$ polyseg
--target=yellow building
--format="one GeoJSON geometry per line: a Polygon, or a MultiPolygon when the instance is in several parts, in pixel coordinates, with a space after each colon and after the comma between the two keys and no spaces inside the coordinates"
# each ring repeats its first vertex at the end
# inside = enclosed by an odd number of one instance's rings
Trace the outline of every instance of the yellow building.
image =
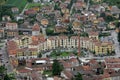
{"type": "Polygon", "coordinates": [[[32,40],[30,36],[19,36],[14,39],[14,40],[17,44],[19,47],[28,47],[28,46],[32,41],[32,40]]]}
{"type": "Polygon", "coordinates": [[[17,52],[16,56],[18,60],[19,59],[24,59],[37,58],[38,54],[38,50],[35,48],[21,48],[23,49],[18,49],[17,52]]]}
{"type": "Polygon", "coordinates": [[[114,49],[113,44],[109,42],[105,42],[101,43],[102,42],[96,42],[95,45],[95,51],[96,55],[100,54],[104,54],[111,53],[113,50],[114,52],[114,49]]]}
{"type": "Polygon", "coordinates": [[[59,36],[59,46],[65,48],[69,47],[68,42],[69,44],[68,36],[59,36]]]}
{"type": "Polygon", "coordinates": [[[48,49],[53,49],[58,48],[59,44],[59,40],[57,36],[52,36],[54,37],[49,37],[47,40],[47,45],[48,49]]]}

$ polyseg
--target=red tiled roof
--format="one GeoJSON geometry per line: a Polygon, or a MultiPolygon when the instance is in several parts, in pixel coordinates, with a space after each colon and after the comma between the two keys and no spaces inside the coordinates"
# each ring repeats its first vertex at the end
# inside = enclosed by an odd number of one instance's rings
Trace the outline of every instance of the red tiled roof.
{"type": "Polygon", "coordinates": [[[17,23],[12,23],[8,22],[7,24],[6,22],[6,26],[13,26],[11,27],[17,26],[17,23]]]}
{"type": "Polygon", "coordinates": [[[35,24],[34,25],[32,28],[33,31],[40,31],[40,27],[37,23],[35,24]]]}
{"type": "Polygon", "coordinates": [[[13,41],[8,41],[7,44],[7,50],[10,56],[11,55],[16,55],[16,51],[18,48],[17,43],[13,41]]]}
{"type": "Polygon", "coordinates": [[[25,69],[21,69],[17,71],[20,73],[27,73],[31,71],[32,70],[25,69]]]}

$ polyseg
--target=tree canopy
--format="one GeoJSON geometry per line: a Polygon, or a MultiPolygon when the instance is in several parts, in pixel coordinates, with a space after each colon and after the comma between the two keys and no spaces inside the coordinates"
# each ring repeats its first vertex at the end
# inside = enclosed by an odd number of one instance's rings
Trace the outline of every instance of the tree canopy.
{"type": "Polygon", "coordinates": [[[0,6],[4,4],[5,4],[6,0],[0,0],[0,6]]]}
{"type": "Polygon", "coordinates": [[[60,62],[59,64],[58,60],[54,60],[54,62],[52,66],[52,74],[55,75],[60,75],[61,72],[63,68],[61,64],[60,66],[60,62]]]}
{"type": "Polygon", "coordinates": [[[30,3],[32,3],[34,1],[32,0],[26,0],[30,3]]]}
{"type": "Polygon", "coordinates": [[[82,77],[83,76],[79,73],[77,73],[76,77],[75,75],[75,80],[83,80],[82,77]]]}

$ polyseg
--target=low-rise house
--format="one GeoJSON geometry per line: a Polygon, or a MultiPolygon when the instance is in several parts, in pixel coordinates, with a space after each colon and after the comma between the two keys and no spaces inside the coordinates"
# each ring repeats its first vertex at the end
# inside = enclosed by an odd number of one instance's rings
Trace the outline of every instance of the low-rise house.
{"type": "Polygon", "coordinates": [[[67,27],[62,25],[58,25],[60,26],[55,26],[54,31],[56,33],[62,33],[67,32],[67,27]]]}
{"type": "Polygon", "coordinates": [[[0,29],[0,39],[3,38],[4,38],[4,30],[2,29],[0,29]]]}
{"type": "Polygon", "coordinates": [[[115,24],[111,22],[108,24],[108,28],[113,29],[115,29],[115,24]]]}
{"type": "Polygon", "coordinates": [[[109,69],[113,69],[117,71],[120,69],[120,59],[118,58],[107,58],[105,59],[106,65],[106,67],[109,69]]]}
{"type": "Polygon", "coordinates": [[[10,38],[14,37],[18,35],[18,24],[16,23],[8,23],[10,22],[6,23],[5,32],[5,36],[6,38],[10,38]]]}
{"type": "Polygon", "coordinates": [[[25,11],[25,15],[34,15],[38,12],[32,9],[30,9],[25,11]]]}
{"type": "Polygon", "coordinates": [[[98,32],[88,32],[89,38],[91,38],[97,40],[98,40],[99,34],[98,32]]]}
{"type": "Polygon", "coordinates": [[[9,57],[15,57],[17,53],[18,46],[16,42],[12,40],[10,41],[8,41],[7,44],[7,50],[9,57]]]}
{"type": "Polygon", "coordinates": [[[72,80],[74,76],[70,71],[62,71],[61,73],[61,77],[64,77],[65,79],[66,80],[72,80]]]}
{"type": "Polygon", "coordinates": [[[75,32],[79,32],[81,29],[81,23],[77,20],[72,23],[73,29],[75,32]]]}
{"type": "Polygon", "coordinates": [[[2,20],[5,21],[11,21],[11,20],[10,16],[6,15],[4,16],[2,16],[2,20]]]}
{"type": "Polygon", "coordinates": [[[14,13],[19,13],[19,9],[17,7],[13,7],[12,9],[11,7],[11,11],[14,13]]]}
{"type": "Polygon", "coordinates": [[[30,59],[26,60],[26,66],[30,68],[32,68],[32,70],[37,71],[51,70],[52,70],[52,63],[54,63],[47,58],[36,59],[38,58],[34,59],[30,59]]]}
{"type": "Polygon", "coordinates": [[[42,19],[41,22],[41,23],[44,27],[48,27],[47,26],[49,23],[50,22],[46,19],[42,19]]]}
{"type": "Polygon", "coordinates": [[[77,1],[74,5],[75,9],[78,10],[83,10],[84,7],[85,9],[85,3],[81,1],[77,1]]]}
{"type": "Polygon", "coordinates": [[[32,36],[35,36],[40,35],[40,27],[37,23],[33,25],[35,26],[32,27],[32,36]]]}

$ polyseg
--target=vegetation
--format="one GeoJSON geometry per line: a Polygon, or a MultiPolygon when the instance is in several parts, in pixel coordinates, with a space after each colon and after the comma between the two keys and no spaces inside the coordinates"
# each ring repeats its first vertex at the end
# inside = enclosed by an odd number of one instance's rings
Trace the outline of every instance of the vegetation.
{"type": "Polygon", "coordinates": [[[116,21],[115,24],[116,28],[119,28],[120,26],[120,22],[118,21],[116,21]]]}
{"type": "Polygon", "coordinates": [[[109,33],[103,33],[99,34],[99,38],[100,37],[110,36],[111,34],[108,32],[109,33]]]}
{"type": "Polygon", "coordinates": [[[27,3],[27,0],[7,0],[6,5],[13,6],[15,6],[19,8],[21,12],[27,3]]]}
{"type": "Polygon", "coordinates": [[[84,32],[83,32],[79,35],[83,37],[88,37],[88,33],[84,32]]]}
{"type": "Polygon", "coordinates": [[[69,11],[70,10],[74,2],[75,4],[77,0],[71,0],[70,4],[68,6],[69,11]]]}
{"type": "Polygon", "coordinates": [[[0,0],[0,22],[2,20],[2,16],[3,12],[2,8],[5,3],[5,0],[0,0]]]}
{"type": "MultiPolygon", "coordinates": [[[[58,50],[58,51],[53,50],[53,51],[50,55],[50,57],[65,57],[70,55],[70,52],[62,52],[58,50]]],[[[73,54],[77,55],[77,53],[75,51],[73,54]]]]}
{"type": "Polygon", "coordinates": [[[50,77],[51,75],[52,77],[52,71],[50,70],[45,70],[43,73],[43,75],[46,75],[50,77]]]}
{"type": "Polygon", "coordinates": [[[40,53],[38,53],[38,57],[41,58],[42,56],[42,54],[40,53]]]}
{"type": "Polygon", "coordinates": [[[32,3],[34,1],[32,0],[27,0],[27,2],[32,3]]]}
{"type": "Polygon", "coordinates": [[[53,35],[54,31],[52,28],[47,28],[46,30],[46,34],[49,35],[53,35]]]}
{"type": "Polygon", "coordinates": [[[59,4],[60,5],[61,4],[57,3],[56,3],[54,7],[54,10],[60,10],[59,4]]]}
{"type": "Polygon", "coordinates": [[[26,8],[27,9],[29,9],[33,7],[41,7],[41,4],[39,3],[29,3],[26,8]]]}
{"type": "Polygon", "coordinates": [[[75,79],[73,80],[83,80],[82,77],[82,76],[79,72],[75,77],[75,79]]]}
{"type": "Polygon", "coordinates": [[[0,66],[0,80],[15,80],[14,76],[15,75],[11,74],[8,75],[6,71],[7,70],[4,66],[0,66]]]}
{"type": "Polygon", "coordinates": [[[120,2],[120,0],[101,0],[104,2],[109,3],[109,5],[117,5],[120,9],[120,4],[119,6],[120,2]]]}
{"type": "Polygon", "coordinates": [[[60,75],[61,71],[63,70],[63,66],[59,64],[61,63],[58,62],[58,60],[54,60],[52,67],[52,73],[54,76],[59,75],[60,75]]]}

